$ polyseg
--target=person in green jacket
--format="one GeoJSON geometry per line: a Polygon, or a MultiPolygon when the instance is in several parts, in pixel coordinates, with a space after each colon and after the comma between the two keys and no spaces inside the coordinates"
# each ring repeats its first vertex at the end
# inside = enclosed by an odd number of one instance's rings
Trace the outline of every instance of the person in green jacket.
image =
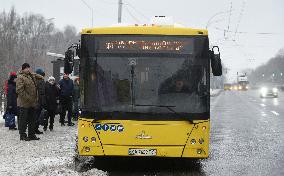
{"type": "Polygon", "coordinates": [[[39,79],[43,79],[43,77],[42,76],[31,72],[30,66],[27,62],[22,65],[22,69],[18,74],[18,76],[16,80],[16,92],[18,96],[17,99],[17,104],[19,108],[19,112],[18,125],[20,136],[20,140],[26,140],[24,141],[35,140],[39,140],[39,138],[35,135],[35,131],[36,119],[35,109],[38,103],[38,94],[36,80],[39,79]],[[26,131],[28,125],[28,135],[27,137],[26,131]]]}

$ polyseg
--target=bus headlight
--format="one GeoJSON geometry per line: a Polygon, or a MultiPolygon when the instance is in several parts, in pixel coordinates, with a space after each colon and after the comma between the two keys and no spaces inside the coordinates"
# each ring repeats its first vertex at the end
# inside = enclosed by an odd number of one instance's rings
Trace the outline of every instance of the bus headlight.
{"type": "Polygon", "coordinates": [[[86,135],[84,138],[83,136],[83,141],[87,142],[88,141],[88,137],[86,135]]]}
{"type": "Polygon", "coordinates": [[[196,142],[195,138],[194,140],[193,138],[191,141],[191,145],[192,143],[194,145],[196,142]]]}
{"type": "Polygon", "coordinates": [[[202,138],[200,138],[199,141],[200,144],[203,144],[204,143],[204,139],[202,138]]]}
{"type": "Polygon", "coordinates": [[[94,137],[92,137],[91,140],[91,142],[95,143],[96,142],[96,138],[94,137]]]}
{"type": "Polygon", "coordinates": [[[90,147],[84,147],[85,152],[90,152],[90,147]]]}
{"type": "Polygon", "coordinates": [[[202,152],[202,150],[201,149],[197,149],[197,154],[201,154],[202,152]]]}

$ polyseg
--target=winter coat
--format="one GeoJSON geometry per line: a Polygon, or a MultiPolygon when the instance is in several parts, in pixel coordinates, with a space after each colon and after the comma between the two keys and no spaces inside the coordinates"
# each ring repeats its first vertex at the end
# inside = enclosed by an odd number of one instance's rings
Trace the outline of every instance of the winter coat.
{"type": "Polygon", "coordinates": [[[69,77],[68,79],[62,79],[59,81],[60,91],[60,96],[65,97],[69,97],[73,95],[74,86],[73,81],[73,79],[72,81],[69,77]]]}
{"type": "Polygon", "coordinates": [[[48,82],[46,82],[45,85],[45,94],[47,95],[46,98],[46,102],[47,110],[53,112],[55,112],[57,107],[57,101],[59,94],[59,88],[55,85],[57,84],[53,84],[53,85],[48,82]]]}
{"type": "Polygon", "coordinates": [[[39,79],[43,79],[43,77],[37,74],[33,73],[26,73],[22,71],[20,71],[16,80],[16,92],[18,96],[17,99],[17,104],[19,107],[26,108],[34,108],[37,106],[38,102],[38,96],[36,80],[39,79]]]}
{"type": "Polygon", "coordinates": [[[14,80],[10,80],[8,81],[7,96],[7,110],[11,113],[15,115],[17,115],[17,100],[16,87],[16,83],[12,81],[14,80]]]}
{"type": "Polygon", "coordinates": [[[38,107],[41,108],[46,108],[46,96],[45,85],[45,81],[43,79],[39,79],[38,81],[37,79],[37,83],[38,97],[38,107]]]}
{"type": "Polygon", "coordinates": [[[80,97],[80,86],[76,83],[74,84],[73,97],[73,102],[78,102],[80,97]]]}

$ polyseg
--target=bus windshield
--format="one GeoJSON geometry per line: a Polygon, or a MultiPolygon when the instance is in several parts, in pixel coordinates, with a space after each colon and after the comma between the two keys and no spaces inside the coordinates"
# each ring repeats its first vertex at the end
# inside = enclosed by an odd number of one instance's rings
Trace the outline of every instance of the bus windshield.
{"type": "MultiPolygon", "coordinates": [[[[103,44],[94,47],[96,52],[89,47],[85,47],[87,52],[83,66],[85,63],[84,76],[85,74],[84,94],[89,96],[84,96],[85,110],[95,112],[96,114],[103,113],[102,116],[108,116],[104,113],[131,113],[135,116],[139,115],[153,115],[154,118],[160,115],[164,117],[171,116],[171,118],[185,116],[189,114],[203,114],[209,112],[209,103],[208,60],[201,56],[205,54],[199,54],[193,45],[194,41],[192,37],[190,44],[192,47],[183,49],[183,55],[176,51],[176,44],[169,43],[172,47],[167,46],[158,50],[163,50],[163,52],[155,50],[156,45],[152,44],[152,41],[147,43],[144,39],[143,44],[136,44],[127,48],[121,49],[120,43],[114,43],[110,44],[104,40],[103,44]],[[105,44],[114,51],[106,52],[105,44]],[[146,49],[152,51],[144,51],[145,43],[150,46],[146,49]],[[142,51],[134,53],[134,49],[142,51]],[[127,49],[127,54],[123,53],[127,49]]],[[[189,43],[185,39],[183,43],[189,43]]],[[[200,47],[198,51],[204,51],[200,47]]],[[[94,42],[98,45],[98,41],[94,42]]],[[[127,43],[124,40],[123,44],[127,43]]]]}

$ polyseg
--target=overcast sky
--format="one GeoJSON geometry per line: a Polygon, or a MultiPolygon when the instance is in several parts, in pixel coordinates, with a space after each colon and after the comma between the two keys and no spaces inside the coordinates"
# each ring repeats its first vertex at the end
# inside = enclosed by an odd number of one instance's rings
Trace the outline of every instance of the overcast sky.
{"type": "MultiPolygon", "coordinates": [[[[235,77],[237,71],[247,68],[254,68],[266,62],[277,53],[279,49],[284,47],[284,0],[193,0],[124,0],[122,22],[131,24],[138,23],[149,23],[152,16],[161,15],[172,16],[175,22],[180,23],[188,27],[197,28],[205,28],[208,24],[209,36],[211,45],[219,45],[221,52],[221,57],[226,66],[230,69],[229,74],[230,78],[235,77]]],[[[93,10],[94,14],[94,27],[101,26],[108,26],[117,23],[118,0],[85,0],[86,5],[82,0],[0,0],[0,10],[9,11],[13,4],[17,12],[21,14],[25,12],[42,14],[46,19],[52,19],[56,26],[61,29],[68,24],[74,25],[79,31],[83,28],[87,27],[91,27],[91,11],[86,4],[88,4],[93,10]]]]}

